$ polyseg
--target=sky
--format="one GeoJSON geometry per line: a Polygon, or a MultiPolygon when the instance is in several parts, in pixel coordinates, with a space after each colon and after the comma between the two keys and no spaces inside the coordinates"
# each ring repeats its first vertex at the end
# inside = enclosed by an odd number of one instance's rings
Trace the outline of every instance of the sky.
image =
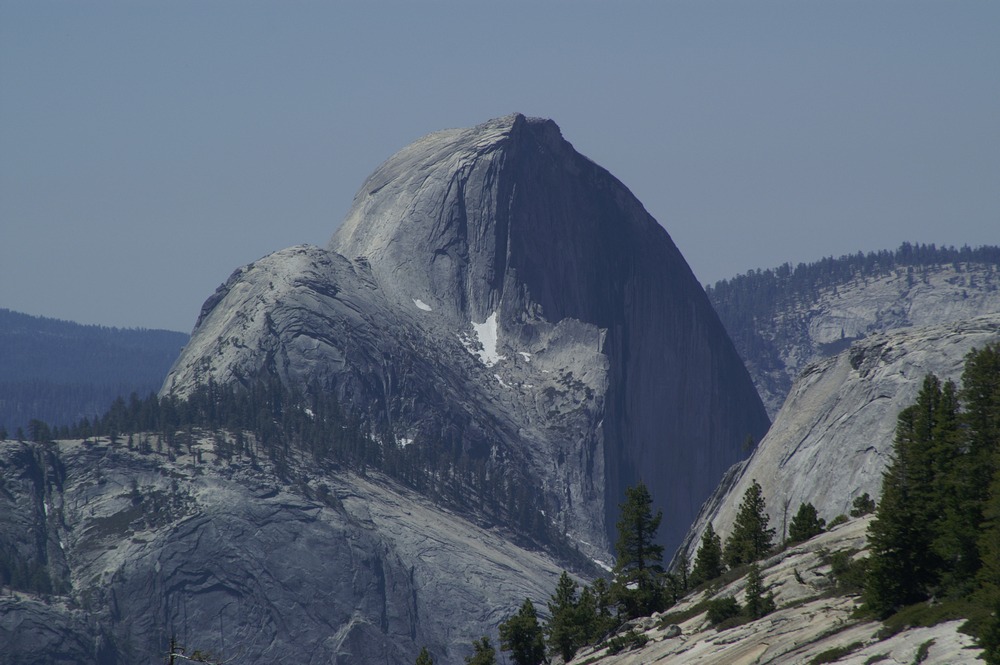
{"type": "Polygon", "coordinates": [[[575,147],[624,182],[668,231],[703,285],[753,269],[898,246],[903,241],[973,246],[1000,243],[1000,2],[851,0],[640,2],[625,0],[275,2],[105,0],[0,2],[0,307],[84,323],[191,331],[203,301],[238,267],[278,249],[301,243],[326,244],[365,177],[394,152],[432,130],[473,125],[514,111],[552,118],[575,147]]]}

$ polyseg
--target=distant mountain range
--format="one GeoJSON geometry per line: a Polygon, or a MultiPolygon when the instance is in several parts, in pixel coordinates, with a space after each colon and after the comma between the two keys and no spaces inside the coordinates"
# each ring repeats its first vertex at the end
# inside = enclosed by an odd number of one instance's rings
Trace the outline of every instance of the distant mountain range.
{"type": "Polygon", "coordinates": [[[123,329],[81,324],[24,314],[0,308],[0,424],[13,436],[19,427],[26,431],[29,420],[35,418],[54,425],[66,425],[104,413],[117,396],[127,397],[134,392],[142,396],[158,390],[170,367],[188,340],[188,335],[165,330],[123,329]]]}

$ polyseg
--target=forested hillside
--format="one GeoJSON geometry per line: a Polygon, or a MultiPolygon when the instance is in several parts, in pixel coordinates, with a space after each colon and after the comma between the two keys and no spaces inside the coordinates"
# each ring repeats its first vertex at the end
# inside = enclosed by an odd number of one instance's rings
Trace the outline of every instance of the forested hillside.
{"type": "Polygon", "coordinates": [[[853,340],[890,329],[963,320],[1000,310],[1000,247],[992,246],[956,248],[904,243],[897,249],[825,258],[814,263],[784,264],[775,269],[754,270],[706,287],[707,293],[751,374],[773,420],[796,376],[810,363],[845,349],[853,340]]]}
{"type": "Polygon", "coordinates": [[[916,403],[899,414],[892,462],[886,474],[876,519],[869,532],[871,550],[864,594],[867,608],[881,619],[906,611],[910,620],[928,621],[943,618],[968,618],[970,631],[980,637],[989,665],[1000,664],[1000,458],[1000,346],[993,346],[968,354],[961,387],[928,374],[916,403]]]}
{"type": "Polygon", "coordinates": [[[104,413],[117,396],[127,396],[133,392],[143,395],[158,390],[167,372],[189,338],[183,333],[160,330],[128,329],[88,326],[0,309],[0,422],[13,436],[19,427],[25,429],[30,419],[35,418],[54,424],[66,424],[104,413]]]}

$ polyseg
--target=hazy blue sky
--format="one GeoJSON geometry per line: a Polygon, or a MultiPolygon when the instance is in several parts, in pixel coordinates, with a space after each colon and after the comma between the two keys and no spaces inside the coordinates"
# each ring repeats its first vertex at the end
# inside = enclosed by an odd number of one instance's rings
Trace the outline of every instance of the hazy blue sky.
{"type": "Polygon", "coordinates": [[[553,118],[576,148],[622,179],[670,233],[703,284],[757,267],[897,246],[903,240],[958,245],[1000,243],[1000,2],[763,1],[355,2],[77,2],[0,2],[0,307],[89,323],[191,330],[203,300],[238,266],[293,243],[324,244],[339,224],[364,177],[393,152],[431,130],[470,125],[514,111],[553,118]]]}

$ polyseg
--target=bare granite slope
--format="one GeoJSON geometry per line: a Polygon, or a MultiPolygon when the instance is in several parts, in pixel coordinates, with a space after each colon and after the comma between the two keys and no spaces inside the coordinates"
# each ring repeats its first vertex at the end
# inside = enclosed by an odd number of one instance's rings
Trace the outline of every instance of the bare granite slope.
{"type": "Polygon", "coordinates": [[[796,383],[766,437],[746,462],[736,465],[705,504],[684,545],[693,556],[703,530],[710,521],[723,538],[729,533],[744,492],[756,478],[764,490],[772,527],[776,526],[779,536],[802,502],[811,502],[825,520],[849,512],[853,499],[865,492],[877,500],[881,491],[882,475],[889,462],[898,412],[915,401],[924,377],[929,373],[959,382],[966,355],[973,349],[1000,341],[1000,315],[992,315],[961,322],[891,331],[866,337],[838,355],[819,362],[805,370],[796,383]]]}
{"type": "Polygon", "coordinates": [[[879,623],[853,617],[858,598],[833,592],[834,582],[829,555],[841,551],[856,559],[865,556],[867,528],[872,518],[868,517],[849,522],[761,561],[763,585],[775,598],[777,611],[745,624],[718,630],[709,623],[703,603],[710,599],[731,596],[742,604],[745,598],[746,577],[691,594],[666,613],[634,622],[634,629],[648,640],[641,648],[610,654],[606,645],[584,649],[571,661],[571,665],[637,665],[662,662],[677,665],[806,665],[817,662],[863,665],[876,662],[887,665],[909,665],[916,662],[933,665],[970,665],[983,662],[972,637],[959,631],[962,621],[950,621],[931,627],[911,628],[886,638],[879,623]]]}
{"type": "Polygon", "coordinates": [[[440,663],[460,663],[474,638],[495,632],[503,611],[530,597],[540,601],[549,595],[561,568],[547,555],[517,547],[504,533],[477,526],[382,477],[324,472],[296,463],[291,478],[280,480],[266,462],[240,456],[227,461],[216,458],[211,438],[205,438],[176,457],[128,450],[123,443],[70,441],[47,445],[0,441],[0,549],[16,562],[46,564],[58,589],[51,595],[16,593],[0,597],[0,663],[101,663],[107,665],[163,662],[171,635],[188,649],[211,653],[228,662],[360,663],[413,661],[421,646],[427,646],[440,663]]]}

